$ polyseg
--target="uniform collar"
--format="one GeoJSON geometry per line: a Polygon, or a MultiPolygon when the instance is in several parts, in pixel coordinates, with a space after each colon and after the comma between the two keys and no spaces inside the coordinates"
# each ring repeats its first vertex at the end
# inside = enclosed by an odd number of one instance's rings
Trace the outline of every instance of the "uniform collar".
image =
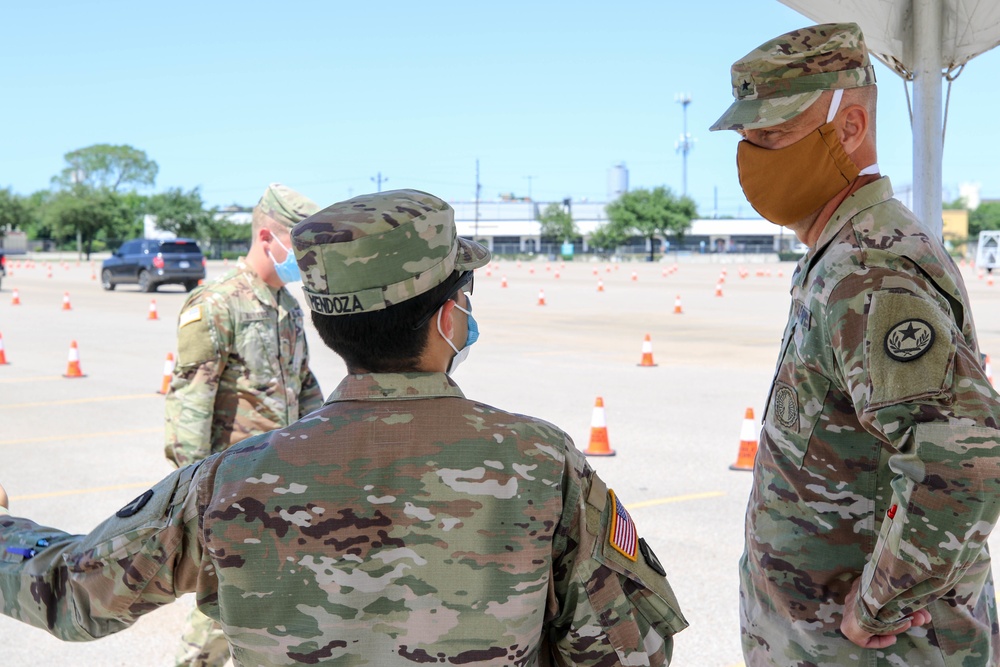
{"type": "Polygon", "coordinates": [[[831,242],[852,219],[865,210],[892,199],[893,193],[891,183],[888,177],[884,176],[862,187],[847,197],[834,212],[823,229],[815,245],[803,258],[796,269],[795,284],[802,284],[809,270],[824,253],[826,248],[831,242]]]}
{"type": "Polygon", "coordinates": [[[444,373],[412,372],[414,373],[373,373],[348,375],[340,383],[327,400],[327,404],[341,401],[398,400],[449,397],[465,398],[463,393],[450,377],[444,373]]]}
{"type": "Polygon", "coordinates": [[[276,307],[278,301],[277,297],[284,288],[280,288],[277,294],[271,291],[269,287],[259,276],[245,260],[245,257],[240,257],[237,264],[237,271],[242,274],[260,302],[276,307]]]}

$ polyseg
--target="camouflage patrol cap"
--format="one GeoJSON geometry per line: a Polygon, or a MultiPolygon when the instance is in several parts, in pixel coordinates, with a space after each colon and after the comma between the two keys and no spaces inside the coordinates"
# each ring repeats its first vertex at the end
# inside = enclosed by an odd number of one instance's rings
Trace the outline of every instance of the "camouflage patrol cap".
{"type": "Polygon", "coordinates": [[[277,183],[272,183],[268,187],[253,210],[252,219],[254,224],[258,226],[266,220],[270,220],[290,229],[300,221],[319,210],[319,206],[314,201],[298,192],[284,185],[277,183]]]}
{"type": "Polygon", "coordinates": [[[292,240],[309,307],[314,311],[326,315],[342,315],[378,311],[424,293],[445,281],[456,271],[470,271],[489,262],[491,254],[483,245],[457,237],[453,207],[433,195],[415,190],[396,190],[358,196],[323,209],[296,225],[292,232],[292,240]]]}
{"type": "Polygon", "coordinates": [[[763,128],[783,123],[807,109],[827,90],[856,88],[875,84],[875,75],[860,27],[854,23],[831,23],[804,28],[787,33],[764,43],[733,64],[731,69],[733,93],[736,100],[709,130],[733,130],[763,128]]]}

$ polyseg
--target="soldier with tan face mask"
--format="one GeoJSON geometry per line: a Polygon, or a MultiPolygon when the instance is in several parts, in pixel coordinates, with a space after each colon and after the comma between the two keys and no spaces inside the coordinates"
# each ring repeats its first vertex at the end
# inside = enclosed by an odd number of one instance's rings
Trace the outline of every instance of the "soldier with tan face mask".
{"type": "Polygon", "coordinates": [[[1000,664],[996,608],[986,542],[1000,511],[1000,403],[981,366],[974,326],[962,277],[940,242],[893,195],[888,179],[879,175],[875,143],[875,74],[858,25],[848,23],[813,26],[782,35],[759,46],[731,67],[735,102],[711,128],[738,131],[737,167],[746,198],[762,216],[793,231],[810,249],[797,266],[791,287],[792,305],[773,384],[768,398],[746,519],[746,547],[740,564],[742,645],[748,667],[838,665],[981,666],[1000,664]]]}

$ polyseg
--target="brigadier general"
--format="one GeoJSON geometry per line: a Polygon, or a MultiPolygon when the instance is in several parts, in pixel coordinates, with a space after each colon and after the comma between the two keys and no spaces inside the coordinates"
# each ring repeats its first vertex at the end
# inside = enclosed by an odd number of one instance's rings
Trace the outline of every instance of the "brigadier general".
{"type": "MultiPolygon", "coordinates": [[[[302,310],[284,285],[301,279],[290,242],[291,227],[320,208],[312,200],[282,184],[270,184],[253,211],[251,248],[234,269],[192,293],[180,312],[178,324],[178,360],[166,399],[165,455],[173,463],[180,466],[199,461],[246,438],[287,425],[322,405],[323,398],[318,382],[310,370],[302,310]]],[[[195,610],[191,615],[175,664],[179,667],[221,667],[229,658],[229,649],[220,626],[195,610]]]]}
{"type": "Polygon", "coordinates": [[[762,44],[732,66],[733,104],[711,129],[738,131],[737,167],[746,198],[762,216],[793,231],[809,248],[793,275],[790,315],[766,409],[746,519],[746,546],[740,565],[742,646],[748,667],[837,665],[984,666],[1000,664],[997,617],[987,540],[1000,511],[1000,402],[982,367],[965,284],[941,242],[893,196],[889,180],[881,176],[876,160],[876,77],[859,26],[849,23],[820,25],[793,31],[762,44]]]}
{"type": "Polygon", "coordinates": [[[411,189],[359,196],[320,211],[294,227],[293,241],[313,319],[325,343],[343,357],[350,372],[322,407],[293,424],[247,440],[170,475],[87,536],[72,536],[18,517],[0,517],[0,599],[4,613],[67,639],[88,639],[114,632],[184,591],[196,590],[199,608],[223,625],[236,665],[344,664],[389,666],[431,663],[482,665],[668,665],[675,634],[686,626],[659,560],[637,530],[620,498],[600,480],[564,432],[548,423],[467,399],[449,375],[479,336],[472,301],[474,269],[490,261],[487,249],[456,237],[452,207],[437,197],[411,189]]]}

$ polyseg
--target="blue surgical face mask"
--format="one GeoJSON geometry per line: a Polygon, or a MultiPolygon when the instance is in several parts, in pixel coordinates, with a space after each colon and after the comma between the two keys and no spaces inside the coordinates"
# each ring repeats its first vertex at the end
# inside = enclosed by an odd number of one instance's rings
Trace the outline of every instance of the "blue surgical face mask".
{"type": "Polygon", "coordinates": [[[278,263],[268,249],[268,256],[274,265],[277,277],[282,283],[286,284],[301,280],[301,275],[294,253],[284,246],[277,237],[272,235],[272,239],[286,251],[286,258],[283,262],[278,263]]]}
{"type": "Polygon", "coordinates": [[[456,353],[452,359],[447,370],[448,375],[452,374],[463,361],[468,357],[471,346],[478,340],[479,334],[478,324],[472,314],[472,308],[471,299],[467,296],[468,309],[463,308],[456,303],[455,308],[461,311],[467,315],[467,337],[463,347],[460,351],[450,339],[444,336],[440,322],[443,310],[439,310],[437,320],[437,328],[442,337],[456,353]]]}

